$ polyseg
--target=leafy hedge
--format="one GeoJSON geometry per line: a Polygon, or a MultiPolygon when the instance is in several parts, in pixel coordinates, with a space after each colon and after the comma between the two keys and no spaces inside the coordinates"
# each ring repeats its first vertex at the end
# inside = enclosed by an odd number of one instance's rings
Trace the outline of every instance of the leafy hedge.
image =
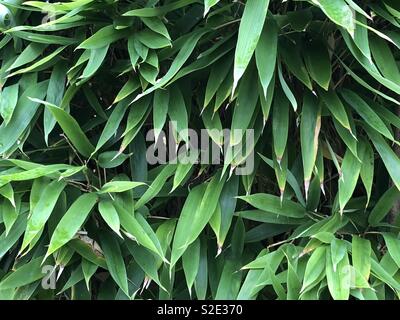
{"type": "MultiPolygon", "coordinates": [[[[398,299],[400,292],[399,190],[400,186],[399,134],[400,126],[400,72],[398,66],[400,42],[400,3],[395,0],[317,0],[303,1],[255,0],[239,1],[217,0],[79,0],[58,2],[1,0],[0,81],[1,85],[0,116],[0,299],[398,299]],[[215,145],[227,142],[212,129],[253,129],[254,144],[244,143],[242,152],[229,155],[222,164],[186,163],[149,164],[146,156],[152,143],[145,136],[153,128],[163,144],[162,129],[173,135],[181,147],[189,138],[181,129],[206,130],[215,145]],[[245,175],[237,175],[234,169],[254,157],[254,170],[245,175]]],[[[245,141],[241,134],[228,142],[233,146],[245,141]]]]}

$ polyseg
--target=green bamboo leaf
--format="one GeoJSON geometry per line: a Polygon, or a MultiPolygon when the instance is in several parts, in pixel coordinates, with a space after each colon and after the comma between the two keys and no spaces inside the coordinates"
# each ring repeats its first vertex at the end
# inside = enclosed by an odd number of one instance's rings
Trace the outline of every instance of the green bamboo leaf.
{"type": "Polygon", "coordinates": [[[49,247],[46,254],[46,258],[48,256],[63,246],[71,240],[79,230],[82,225],[91,211],[97,201],[97,195],[93,193],[89,193],[80,196],[70,207],[58,224],[51,238],[49,247]]]}
{"type": "Polygon", "coordinates": [[[156,84],[137,96],[133,101],[134,102],[151,93],[156,90],[161,88],[165,85],[176,75],[183,65],[187,60],[193,51],[197,43],[200,39],[208,30],[201,29],[196,32],[193,32],[187,39],[172,63],[168,71],[162,78],[158,79],[156,84]]]}
{"type": "MultiPolygon", "coordinates": [[[[63,107],[67,104],[69,104],[70,96],[74,95],[76,91],[76,87],[72,86],[65,92],[66,75],[67,71],[68,65],[65,61],[61,61],[54,66],[50,77],[49,84],[47,89],[46,98],[47,101],[55,105],[59,105],[63,107]]],[[[44,112],[43,121],[45,140],[48,146],[50,132],[55,128],[56,121],[49,109],[45,108],[44,112]]]]}
{"type": "Polygon", "coordinates": [[[5,230],[0,236],[0,259],[4,257],[4,256],[14,244],[18,241],[25,230],[27,223],[27,214],[20,214],[11,229],[8,235],[7,236],[5,230]]]}
{"type": "Polygon", "coordinates": [[[95,264],[86,259],[82,258],[82,270],[86,285],[86,286],[89,292],[90,290],[90,284],[89,286],[90,280],[97,270],[98,268],[99,267],[95,264]]]}
{"type": "Polygon", "coordinates": [[[0,124],[0,154],[3,154],[9,150],[18,140],[29,125],[35,115],[40,103],[29,100],[29,97],[35,97],[41,99],[45,97],[48,81],[38,83],[30,84],[29,86],[22,94],[19,98],[11,119],[8,124],[4,123],[0,124]]]}
{"type": "Polygon", "coordinates": [[[196,239],[188,248],[182,256],[182,263],[185,275],[186,281],[187,286],[190,294],[195,280],[197,275],[200,261],[200,240],[196,239]]]}
{"type": "Polygon", "coordinates": [[[322,99],[325,105],[338,122],[345,128],[351,131],[351,129],[348,117],[344,106],[337,94],[332,90],[325,92],[319,89],[318,93],[322,99]]]}
{"type": "Polygon", "coordinates": [[[218,113],[213,113],[213,112],[212,108],[206,108],[206,110],[204,110],[202,114],[202,118],[203,122],[208,134],[211,138],[217,145],[221,147],[223,144],[224,137],[223,136],[223,130],[221,121],[220,117],[218,113]]]}
{"type": "Polygon", "coordinates": [[[140,41],[143,45],[151,49],[159,49],[171,46],[171,41],[167,38],[159,34],[148,29],[141,31],[136,34],[136,39],[140,41]]]}
{"type": "Polygon", "coordinates": [[[31,214],[29,218],[22,245],[21,244],[20,252],[23,252],[24,250],[43,229],[52,212],[55,207],[59,197],[61,193],[64,189],[66,185],[64,181],[55,181],[50,183],[44,188],[39,200],[32,210],[31,214]]]}
{"type": "Polygon", "coordinates": [[[219,231],[217,237],[218,245],[221,249],[223,245],[230,229],[237,201],[236,196],[238,195],[239,181],[239,176],[233,176],[227,181],[226,181],[221,193],[219,201],[219,205],[221,214],[221,219],[219,231]]]}
{"type": "Polygon", "coordinates": [[[400,160],[398,157],[388,145],[380,134],[367,125],[365,125],[364,128],[372,142],[382,159],[396,187],[400,190],[400,172],[396,169],[400,164],[400,160]]]}
{"type": "Polygon", "coordinates": [[[0,188],[0,195],[1,195],[5,198],[9,200],[11,204],[15,207],[16,206],[15,201],[14,191],[12,185],[9,183],[1,187],[0,188]]]}
{"type": "Polygon", "coordinates": [[[100,189],[98,193],[100,194],[107,193],[115,193],[124,192],[138,187],[139,186],[145,185],[146,184],[141,182],[125,181],[112,181],[103,185],[101,189],[100,189]]]}
{"type": "Polygon", "coordinates": [[[208,184],[201,185],[193,189],[189,194],[180,215],[176,229],[171,256],[171,264],[170,268],[172,268],[187,249],[190,244],[194,242],[211,218],[218,204],[219,198],[224,184],[225,178],[220,176],[220,174],[216,174],[208,184]]]}
{"type": "Polygon", "coordinates": [[[278,27],[275,20],[269,16],[264,25],[263,30],[255,50],[255,54],[257,67],[260,81],[263,89],[264,97],[267,96],[268,87],[270,83],[273,78],[275,69],[277,56],[278,36],[278,27]]]}
{"type": "Polygon", "coordinates": [[[31,101],[45,105],[51,112],[62,129],[65,133],[67,137],[71,140],[71,142],[76,148],[78,152],[87,157],[90,157],[91,154],[95,149],[85,134],[82,130],[77,121],[70,115],[62,109],[48,102],[38,99],[34,98],[30,98],[31,101]]]}
{"type": "Polygon", "coordinates": [[[207,291],[208,285],[208,267],[207,244],[205,240],[201,239],[199,268],[194,284],[197,298],[200,300],[205,300],[206,298],[207,291]]]}
{"type": "Polygon", "coordinates": [[[210,71],[210,75],[207,83],[204,101],[203,108],[204,110],[208,106],[210,102],[217,92],[226,78],[228,72],[230,72],[232,64],[232,60],[228,58],[220,62],[213,64],[210,71]]]}
{"type": "Polygon", "coordinates": [[[78,49],[97,49],[102,48],[122,38],[123,38],[129,34],[130,30],[116,30],[113,25],[109,25],[104,27],[100,29],[90,37],[81,43],[78,47],[78,49]]]}
{"type": "Polygon", "coordinates": [[[353,13],[351,9],[344,0],[312,0],[312,2],[320,7],[321,9],[334,23],[347,29],[348,32],[352,35],[354,34],[355,26],[355,21],[353,13]]]}
{"type": "Polygon", "coordinates": [[[181,185],[192,171],[193,167],[193,165],[198,157],[198,153],[196,152],[192,152],[188,157],[188,163],[183,162],[178,164],[174,175],[173,186],[170,192],[172,192],[181,185]]]}
{"type": "Polygon", "coordinates": [[[104,254],[108,269],[112,277],[121,289],[127,295],[129,295],[128,282],[126,267],[122,255],[119,243],[118,243],[117,239],[106,232],[99,233],[102,249],[104,254]]]}
{"type": "Polygon", "coordinates": [[[269,211],[257,210],[245,210],[243,211],[238,211],[234,214],[242,218],[254,221],[261,222],[273,225],[299,225],[305,222],[305,220],[300,218],[293,218],[282,215],[278,215],[275,213],[269,211]]]}
{"type": "Polygon", "coordinates": [[[368,218],[368,223],[373,226],[376,226],[382,221],[392,208],[394,203],[400,198],[400,193],[399,189],[395,186],[394,186],[390,188],[381,196],[381,197],[378,201],[375,206],[372,210],[368,218]]]}
{"type": "Polygon", "coordinates": [[[336,268],[334,268],[332,258],[331,251],[327,249],[326,254],[326,274],[329,291],[333,299],[338,300],[348,300],[350,292],[350,287],[351,275],[349,271],[349,262],[347,252],[338,263],[336,268]]]}
{"type": "Polygon", "coordinates": [[[129,79],[121,89],[118,93],[116,97],[113,102],[113,104],[117,103],[123,100],[129,96],[136,90],[140,87],[140,84],[138,80],[136,79],[129,79]]]}
{"type": "Polygon", "coordinates": [[[3,200],[1,206],[2,217],[5,228],[5,232],[6,236],[8,235],[15,222],[17,221],[20,209],[21,200],[21,197],[16,198],[16,200],[15,206],[14,206],[6,199],[3,200]]]}
{"type": "Polygon", "coordinates": [[[314,250],[309,259],[306,266],[301,292],[303,293],[309,290],[316,285],[317,285],[320,280],[321,275],[325,272],[326,250],[326,246],[321,246],[314,250]]]}
{"type": "Polygon", "coordinates": [[[141,224],[138,219],[142,215],[138,214],[133,215],[120,205],[114,202],[114,206],[118,213],[121,225],[126,232],[125,234],[132,239],[136,240],[140,244],[149,249],[165,260],[164,255],[158,240],[156,242],[157,237],[148,225],[146,227],[142,218],[141,224]]]}
{"type": "Polygon", "coordinates": [[[365,188],[367,195],[367,199],[366,208],[368,205],[371,197],[374,175],[374,153],[372,147],[369,142],[365,140],[360,142],[365,145],[361,150],[359,156],[362,162],[362,164],[360,172],[360,176],[365,188]]]}
{"type": "Polygon", "coordinates": [[[339,180],[339,201],[340,211],[342,215],[345,206],[351,198],[356,186],[359,176],[362,164],[353,154],[350,150],[347,150],[343,159],[341,170],[341,176],[339,180]]]}
{"type": "Polygon", "coordinates": [[[158,137],[162,130],[165,124],[167,117],[169,101],[169,91],[167,90],[158,90],[154,92],[153,107],[153,124],[154,128],[155,140],[156,142],[158,139],[158,137]]]}
{"type": "Polygon", "coordinates": [[[102,217],[109,227],[117,234],[122,238],[121,234],[120,233],[120,220],[117,212],[111,201],[107,200],[103,200],[99,202],[98,206],[99,212],[102,217]]]}
{"type": "Polygon", "coordinates": [[[343,240],[335,238],[331,241],[330,246],[331,256],[333,268],[334,273],[335,272],[337,271],[337,267],[340,261],[344,258],[347,253],[347,248],[346,244],[343,240]]]}
{"type": "Polygon", "coordinates": [[[281,91],[276,94],[273,106],[273,115],[272,124],[274,148],[275,156],[279,164],[283,157],[286,147],[288,137],[289,129],[289,102],[286,98],[281,91]]]}
{"type": "Polygon", "coordinates": [[[280,46],[280,55],[288,70],[289,71],[308,88],[311,90],[313,90],[311,81],[305,65],[299,51],[299,43],[295,43],[285,38],[280,40],[279,44],[280,46]]]}
{"type": "Polygon", "coordinates": [[[361,238],[353,234],[352,239],[352,264],[354,268],[357,272],[356,273],[355,283],[356,287],[361,287],[365,282],[369,280],[371,268],[371,257],[370,259],[371,251],[371,244],[369,240],[361,238]]]}
{"type": "Polygon", "coordinates": [[[108,151],[103,153],[99,154],[98,159],[98,163],[101,168],[103,168],[108,169],[117,167],[121,165],[125,160],[129,159],[131,155],[122,153],[122,154],[117,151],[108,151]]]}
{"type": "Polygon", "coordinates": [[[258,99],[258,91],[254,90],[254,86],[251,79],[253,79],[255,70],[252,66],[246,73],[241,84],[240,84],[238,92],[238,96],[235,107],[233,113],[231,127],[230,145],[234,146],[238,144],[242,141],[243,135],[245,135],[245,131],[249,126],[256,108],[258,99]]]}
{"type": "Polygon", "coordinates": [[[116,132],[129,105],[127,101],[126,100],[118,103],[111,114],[96,145],[95,151],[93,151],[93,155],[96,152],[108,142],[116,132]]]}
{"type": "Polygon", "coordinates": [[[10,71],[28,63],[30,63],[41,55],[45,49],[46,49],[47,45],[38,43],[32,42],[19,54],[17,58],[13,63],[6,71],[10,71]]]}
{"type": "Polygon", "coordinates": [[[33,259],[20,267],[18,269],[11,273],[0,282],[0,290],[2,290],[18,288],[36,281],[44,277],[47,274],[42,272],[42,268],[41,264],[44,257],[39,257],[34,259],[33,259]]]}
{"type": "Polygon", "coordinates": [[[296,218],[303,218],[306,212],[304,208],[299,204],[289,200],[283,200],[282,203],[279,197],[269,194],[259,193],[246,196],[241,196],[237,198],[245,201],[257,209],[269,212],[287,217],[296,218]]]}
{"type": "Polygon", "coordinates": [[[71,275],[67,281],[58,294],[60,294],[71,288],[76,288],[79,283],[84,279],[84,275],[81,266],[78,266],[75,270],[71,272],[71,275]]]}
{"type": "Polygon", "coordinates": [[[67,47],[65,46],[57,48],[54,52],[53,52],[45,57],[26,67],[18,70],[8,75],[8,77],[12,77],[16,75],[27,73],[39,70],[40,68],[50,62],[59,57],[57,56],[67,47]]]}
{"type": "Polygon", "coordinates": [[[330,58],[327,50],[324,43],[319,40],[312,40],[309,44],[308,42],[305,52],[305,61],[307,69],[312,79],[316,82],[323,88],[328,91],[331,79],[332,73],[332,68],[330,58]]]}
{"type": "Polygon", "coordinates": [[[141,19],[145,25],[151,29],[153,31],[162,35],[166,38],[170,40],[170,36],[167,29],[165,25],[159,18],[149,17],[141,17],[141,19]]]}
{"type": "Polygon", "coordinates": [[[154,180],[146,191],[138,201],[136,202],[135,206],[136,210],[144,205],[156,196],[160,191],[169,177],[171,177],[174,173],[176,169],[176,165],[172,164],[169,164],[164,167],[154,180]]]}
{"type": "Polygon", "coordinates": [[[88,63],[82,73],[82,74],[79,78],[79,79],[83,79],[76,84],[78,85],[95,74],[98,69],[99,69],[103,62],[106,57],[109,48],[109,45],[96,49],[90,50],[90,57],[88,61],[88,63]]]}
{"type": "Polygon", "coordinates": [[[370,44],[371,49],[374,60],[383,76],[392,81],[399,84],[400,78],[400,72],[397,65],[396,61],[391,51],[389,46],[385,40],[379,37],[375,36],[371,37],[370,44]]]}
{"type": "Polygon", "coordinates": [[[168,114],[171,121],[177,136],[176,138],[179,143],[181,138],[183,140],[186,142],[188,141],[188,132],[187,134],[188,126],[188,113],[186,107],[184,98],[182,93],[178,87],[174,86],[170,91],[169,99],[168,114]]]}
{"type": "Polygon", "coordinates": [[[400,283],[396,280],[377,262],[373,259],[371,257],[371,272],[374,276],[382,281],[391,287],[391,288],[397,290],[395,291],[400,291],[400,283]]]}
{"type": "Polygon", "coordinates": [[[19,86],[18,83],[13,85],[5,87],[2,91],[0,97],[0,114],[4,121],[6,125],[10,122],[18,101],[19,86]]]}
{"type": "Polygon", "coordinates": [[[106,270],[107,270],[107,266],[104,258],[102,254],[94,249],[92,245],[80,239],[72,239],[68,244],[69,247],[73,248],[74,252],[75,251],[81,256],[91,262],[106,270]]]}
{"type": "Polygon", "coordinates": [[[304,180],[305,194],[307,199],[309,186],[316,159],[318,147],[318,142],[321,123],[321,112],[320,107],[316,98],[309,93],[305,93],[307,94],[304,96],[300,127],[301,151],[303,162],[304,180]]]}
{"type": "Polygon", "coordinates": [[[173,11],[191,4],[197,1],[195,0],[179,0],[172,3],[162,6],[151,8],[143,8],[131,10],[123,14],[125,16],[148,17],[162,16],[171,11],[173,11]]]}
{"type": "Polygon", "coordinates": [[[247,1],[245,7],[244,12],[240,23],[237,44],[235,53],[234,70],[234,79],[232,92],[235,91],[237,85],[244,73],[253,55],[262,32],[269,4],[269,0],[261,0],[259,1],[247,1]]]}
{"type": "Polygon", "coordinates": [[[290,102],[295,112],[297,111],[298,104],[296,99],[284,78],[282,72],[281,64],[279,62],[278,65],[278,75],[281,86],[286,96],[290,102]]]}
{"type": "Polygon", "coordinates": [[[161,283],[158,273],[157,260],[155,256],[145,248],[131,241],[127,243],[127,247],[129,251],[132,255],[140,267],[150,279],[151,279],[165,291],[167,291],[165,287],[161,283]]]}
{"type": "Polygon", "coordinates": [[[205,17],[211,8],[212,7],[216,5],[220,0],[204,0],[204,4],[205,8],[204,11],[204,15],[205,17]]]}
{"type": "Polygon", "coordinates": [[[353,39],[355,44],[361,52],[368,60],[372,62],[372,60],[370,46],[368,34],[368,29],[363,26],[363,25],[367,25],[367,21],[365,17],[364,17],[358,13],[355,14],[356,22],[356,26],[353,39]]]}
{"type": "Polygon", "coordinates": [[[400,269],[400,241],[396,236],[391,233],[384,232],[382,234],[384,238],[388,251],[390,255],[400,269]]]}
{"type": "Polygon", "coordinates": [[[351,105],[356,112],[364,119],[366,123],[372,127],[377,131],[389,139],[394,140],[392,133],[388,129],[384,122],[381,119],[365,101],[355,93],[349,90],[342,90],[341,93],[343,97],[349,105],[351,105]]]}

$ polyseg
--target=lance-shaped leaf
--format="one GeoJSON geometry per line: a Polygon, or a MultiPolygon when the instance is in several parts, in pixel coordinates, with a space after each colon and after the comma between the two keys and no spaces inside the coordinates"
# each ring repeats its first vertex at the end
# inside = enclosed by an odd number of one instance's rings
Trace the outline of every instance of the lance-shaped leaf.
{"type": "Polygon", "coordinates": [[[19,86],[18,83],[17,84],[11,85],[4,88],[3,89],[0,96],[0,113],[1,117],[4,119],[5,125],[9,123],[13,114],[18,101],[19,86]]]}
{"type": "Polygon", "coordinates": [[[374,128],[374,130],[380,133],[389,139],[394,140],[392,133],[388,129],[384,122],[382,120],[366,102],[358,95],[354,92],[346,89],[341,91],[341,93],[346,102],[353,107],[356,111],[365,121],[369,125],[374,128]]]}
{"type": "Polygon", "coordinates": [[[71,206],[62,218],[53,233],[51,238],[49,247],[46,254],[46,258],[48,256],[63,246],[72,239],[79,230],[82,225],[91,211],[97,201],[97,195],[93,193],[89,193],[80,196],[71,206]]]}
{"type": "Polygon", "coordinates": [[[211,218],[218,204],[219,199],[226,177],[220,177],[220,173],[217,173],[209,183],[200,185],[191,191],[187,199],[180,215],[176,229],[171,256],[171,268],[175,265],[178,260],[186,250],[190,244],[194,242],[211,218]]]}
{"type": "Polygon", "coordinates": [[[382,159],[396,187],[400,190],[400,170],[396,170],[400,165],[400,160],[399,158],[388,145],[382,136],[373,129],[367,125],[364,125],[364,129],[365,129],[372,142],[382,159]]]}
{"type": "Polygon", "coordinates": [[[103,193],[118,193],[127,191],[135,188],[139,186],[145,185],[146,184],[141,182],[125,181],[112,181],[103,185],[103,186],[99,191],[98,193],[102,194],[103,193]]]}
{"type": "Polygon", "coordinates": [[[364,140],[360,142],[365,145],[361,149],[359,156],[361,160],[362,164],[360,172],[360,176],[365,188],[367,195],[367,200],[366,207],[368,206],[371,196],[373,184],[374,174],[374,152],[371,145],[368,141],[364,140]]]}
{"type": "Polygon", "coordinates": [[[258,209],[287,217],[297,218],[301,218],[305,216],[306,211],[304,207],[297,203],[289,200],[285,200],[281,201],[280,197],[268,194],[261,193],[257,194],[253,194],[248,196],[241,196],[237,199],[242,199],[254,207],[258,209]]]}
{"type": "Polygon", "coordinates": [[[351,129],[348,117],[345,108],[343,104],[338,96],[335,91],[331,90],[327,92],[320,90],[319,89],[318,93],[325,105],[338,122],[345,128],[351,131],[351,129]]]}
{"type": "Polygon", "coordinates": [[[304,292],[310,289],[317,284],[320,279],[321,274],[323,274],[325,270],[326,252],[326,246],[321,246],[314,250],[307,262],[301,292],[304,292]]]}
{"type": "Polygon", "coordinates": [[[158,137],[162,130],[165,124],[167,117],[169,101],[169,91],[167,90],[158,90],[154,92],[153,107],[153,121],[155,141],[157,141],[158,137]]]}
{"type": "Polygon", "coordinates": [[[117,203],[113,203],[118,213],[121,225],[126,232],[125,233],[126,235],[152,251],[158,255],[164,260],[165,260],[164,254],[162,250],[159,242],[154,232],[143,217],[139,214],[132,214],[120,205],[117,203]]]}
{"type": "Polygon", "coordinates": [[[243,75],[253,55],[262,32],[267,13],[269,2],[269,0],[261,0],[257,1],[247,1],[245,7],[239,28],[237,46],[236,46],[234,66],[234,79],[233,90],[234,92],[239,80],[243,75]]]}
{"type": "Polygon", "coordinates": [[[245,136],[245,131],[249,126],[253,116],[256,109],[258,98],[258,91],[255,89],[251,79],[253,79],[255,71],[253,67],[247,71],[243,80],[239,87],[237,101],[233,112],[231,128],[231,134],[229,143],[233,146],[239,144],[242,140],[244,134],[245,136]]]}
{"type": "Polygon", "coordinates": [[[82,130],[78,123],[72,116],[62,109],[48,102],[43,101],[35,98],[31,98],[32,101],[43,104],[49,109],[62,129],[65,133],[67,137],[76,148],[78,152],[87,157],[90,157],[91,154],[95,149],[85,134],[82,130]]]}
{"type": "Polygon", "coordinates": [[[35,115],[40,103],[30,100],[29,97],[35,97],[41,99],[45,96],[48,83],[47,81],[42,81],[44,82],[30,84],[29,86],[22,94],[19,98],[16,106],[14,110],[13,115],[8,123],[3,122],[0,126],[0,154],[7,152],[16,143],[26,129],[30,124],[35,115]]]}
{"type": "Polygon", "coordinates": [[[383,235],[388,251],[390,255],[400,269],[400,240],[394,234],[385,232],[383,235]]]}
{"type": "Polygon", "coordinates": [[[355,21],[353,13],[351,9],[344,0],[312,0],[312,2],[319,6],[322,10],[332,21],[338,25],[344,27],[352,35],[354,34],[355,26],[355,21]]]}
{"type": "Polygon", "coordinates": [[[273,105],[273,115],[272,124],[273,134],[274,150],[278,163],[280,163],[286,148],[289,130],[289,102],[281,91],[276,93],[275,98],[273,105]]]}
{"type": "Polygon", "coordinates": [[[18,269],[11,273],[0,282],[0,290],[13,289],[29,284],[42,278],[47,274],[42,272],[41,263],[44,257],[38,257],[34,259],[19,267],[18,269]]]}
{"type": "Polygon", "coordinates": [[[400,199],[400,193],[399,189],[395,186],[393,186],[387,190],[381,197],[377,202],[375,206],[372,210],[368,218],[368,222],[373,226],[377,226],[385,217],[393,207],[394,203],[400,199]]]}
{"type": "Polygon", "coordinates": [[[20,253],[28,246],[39,232],[41,232],[56,205],[56,204],[61,193],[64,189],[66,185],[64,181],[54,181],[47,185],[43,190],[43,192],[38,202],[33,209],[30,216],[25,233],[23,243],[20,249],[20,253]]]}
{"type": "Polygon", "coordinates": [[[329,291],[333,299],[338,300],[348,300],[350,292],[351,279],[351,275],[349,267],[349,261],[348,257],[347,252],[345,254],[337,264],[335,269],[333,263],[332,255],[330,250],[326,250],[326,274],[329,291]]]}
{"type": "Polygon", "coordinates": [[[350,199],[355,189],[359,176],[361,168],[361,162],[354,156],[352,152],[348,149],[345,154],[342,164],[341,169],[341,176],[339,180],[339,200],[340,212],[342,213],[345,206],[350,199]]]}
{"type": "Polygon", "coordinates": [[[300,128],[301,150],[303,163],[304,181],[306,199],[308,195],[308,190],[317,155],[318,147],[318,142],[321,123],[321,115],[320,106],[314,96],[310,93],[306,93],[304,97],[301,118],[300,128]]]}
{"type": "Polygon", "coordinates": [[[182,257],[182,263],[185,275],[187,287],[188,287],[190,294],[191,294],[192,287],[196,278],[198,272],[200,260],[200,240],[196,239],[189,247],[185,252],[182,257]]]}
{"type": "Polygon", "coordinates": [[[125,265],[120,246],[116,238],[106,232],[99,233],[101,246],[104,254],[108,269],[112,277],[121,289],[125,294],[129,295],[127,274],[125,265]]]}
{"type": "Polygon", "coordinates": [[[322,41],[318,40],[313,40],[306,46],[305,56],[305,60],[306,66],[312,79],[317,82],[320,86],[326,90],[328,90],[332,74],[332,68],[330,58],[327,50],[325,45],[322,41]]]}
{"type": "Polygon", "coordinates": [[[121,237],[122,237],[120,233],[120,220],[117,212],[111,201],[106,200],[102,200],[101,202],[100,200],[98,207],[100,214],[109,227],[116,233],[121,237]]]}
{"type": "Polygon", "coordinates": [[[352,265],[356,271],[355,280],[355,285],[358,287],[363,286],[365,282],[369,280],[371,267],[371,257],[370,259],[371,251],[371,244],[369,240],[361,238],[353,234],[352,241],[352,265]]]}
{"type": "Polygon", "coordinates": [[[263,90],[264,98],[267,94],[268,86],[273,78],[275,70],[276,64],[277,55],[278,39],[278,27],[276,21],[272,17],[268,17],[264,25],[263,30],[257,45],[255,52],[256,61],[259,77],[263,90]]]}

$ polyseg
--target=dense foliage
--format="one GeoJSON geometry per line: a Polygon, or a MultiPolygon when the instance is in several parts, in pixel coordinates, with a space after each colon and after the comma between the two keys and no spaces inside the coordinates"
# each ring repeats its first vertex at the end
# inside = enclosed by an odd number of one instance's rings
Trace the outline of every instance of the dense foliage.
{"type": "Polygon", "coordinates": [[[400,68],[400,2],[396,0],[285,0],[130,0],[79,0],[58,2],[1,0],[0,79],[0,299],[398,299],[400,292],[399,190],[400,186],[399,132],[400,128],[400,68]],[[189,139],[184,129],[206,130],[213,144],[242,145],[239,153],[228,154],[222,163],[149,163],[146,155],[154,142],[145,137],[152,128],[162,144],[168,141],[161,130],[171,133],[181,148],[189,139]],[[215,129],[253,129],[254,143],[244,143],[245,135],[220,136],[215,129]],[[239,176],[234,169],[254,157],[254,170],[239,176]]]}

